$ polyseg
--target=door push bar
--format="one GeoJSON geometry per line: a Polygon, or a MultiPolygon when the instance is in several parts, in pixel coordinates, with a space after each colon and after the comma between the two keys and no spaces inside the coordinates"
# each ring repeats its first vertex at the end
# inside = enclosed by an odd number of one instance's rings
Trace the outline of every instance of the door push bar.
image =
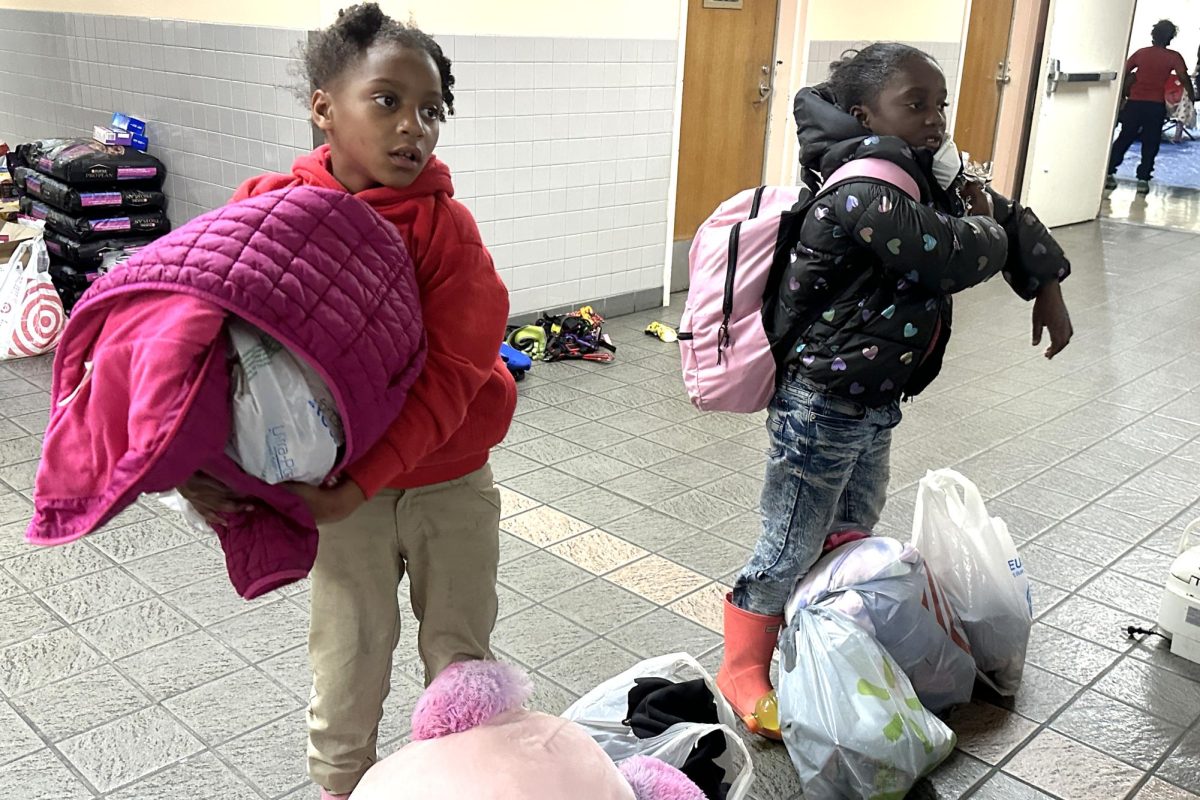
{"type": "Polygon", "coordinates": [[[1119,73],[1115,71],[1097,72],[1062,72],[1060,59],[1051,59],[1050,64],[1050,70],[1048,75],[1047,92],[1052,93],[1057,91],[1059,83],[1102,83],[1114,81],[1118,78],[1119,73]]]}

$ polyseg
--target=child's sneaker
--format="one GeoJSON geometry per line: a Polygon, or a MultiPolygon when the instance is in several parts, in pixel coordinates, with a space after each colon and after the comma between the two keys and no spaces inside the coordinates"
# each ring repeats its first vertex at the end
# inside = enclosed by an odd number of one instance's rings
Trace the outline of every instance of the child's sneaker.
{"type": "Polygon", "coordinates": [[[1113,175],[1107,175],[1104,185],[1105,190],[1114,190],[1117,188],[1118,184],[1116,177],[1113,175]]]}
{"type": "Polygon", "coordinates": [[[1139,180],[1137,183],[1137,194],[1144,195],[1150,193],[1150,184],[1148,180],[1139,180]]]}

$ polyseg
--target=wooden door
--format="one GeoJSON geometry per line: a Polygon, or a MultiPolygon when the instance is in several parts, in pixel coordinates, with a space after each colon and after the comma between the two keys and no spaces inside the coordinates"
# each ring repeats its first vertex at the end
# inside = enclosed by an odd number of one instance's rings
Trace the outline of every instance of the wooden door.
{"type": "Polygon", "coordinates": [[[1007,82],[1009,47],[1015,0],[988,0],[971,4],[966,46],[963,61],[961,86],[957,100],[954,139],[959,149],[970,154],[971,160],[980,163],[991,161],[994,155],[996,131],[1001,104],[1001,97],[1007,82]]]}
{"type": "Polygon", "coordinates": [[[744,0],[740,3],[723,3],[728,7],[706,8],[704,0],[689,0],[686,33],[677,200],[674,233],[675,240],[690,240],[699,226],[722,201],[742,190],[760,185],[762,179],[772,79],[777,3],[773,0],[744,0]]]}

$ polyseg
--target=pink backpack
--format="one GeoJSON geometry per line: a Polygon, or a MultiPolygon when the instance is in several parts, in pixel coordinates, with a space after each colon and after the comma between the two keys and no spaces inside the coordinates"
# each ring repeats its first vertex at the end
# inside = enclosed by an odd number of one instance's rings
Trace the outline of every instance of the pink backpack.
{"type": "Polygon", "coordinates": [[[762,319],[763,299],[774,263],[790,253],[789,223],[800,219],[814,200],[848,180],[865,178],[892,185],[917,202],[921,194],[916,182],[902,167],[883,159],[857,159],[836,170],[815,197],[804,187],[763,186],[742,192],[722,203],[697,231],[689,253],[690,288],[679,326],[684,382],[691,402],[702,411],[755,412],[766,408],[775,390],[776,366],[762,319]]]}

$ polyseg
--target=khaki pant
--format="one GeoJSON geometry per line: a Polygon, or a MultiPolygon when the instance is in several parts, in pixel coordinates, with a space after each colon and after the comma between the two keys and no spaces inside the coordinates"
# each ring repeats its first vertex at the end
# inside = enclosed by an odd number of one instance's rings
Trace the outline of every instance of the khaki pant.
{"type": "Polygon", "coordinates": [[[308,751],[309,774],[315,782],[333,794],[349,793],[376,759],[377,734],[384,700],[389,692],[393,653],[399,639],[400,627],[397,587],[407,569],[411,585],[410,600],[419,625],[418,646],[428,682],[452,662],[490,657],[489,640],[497,615],[496,583],[500,502],[489,465],[463,478],[414,490],[383,490],[346,521],[322,528],[312,578],[309,650],[314,680],[308,713],[309,740],[308,751]]]}

